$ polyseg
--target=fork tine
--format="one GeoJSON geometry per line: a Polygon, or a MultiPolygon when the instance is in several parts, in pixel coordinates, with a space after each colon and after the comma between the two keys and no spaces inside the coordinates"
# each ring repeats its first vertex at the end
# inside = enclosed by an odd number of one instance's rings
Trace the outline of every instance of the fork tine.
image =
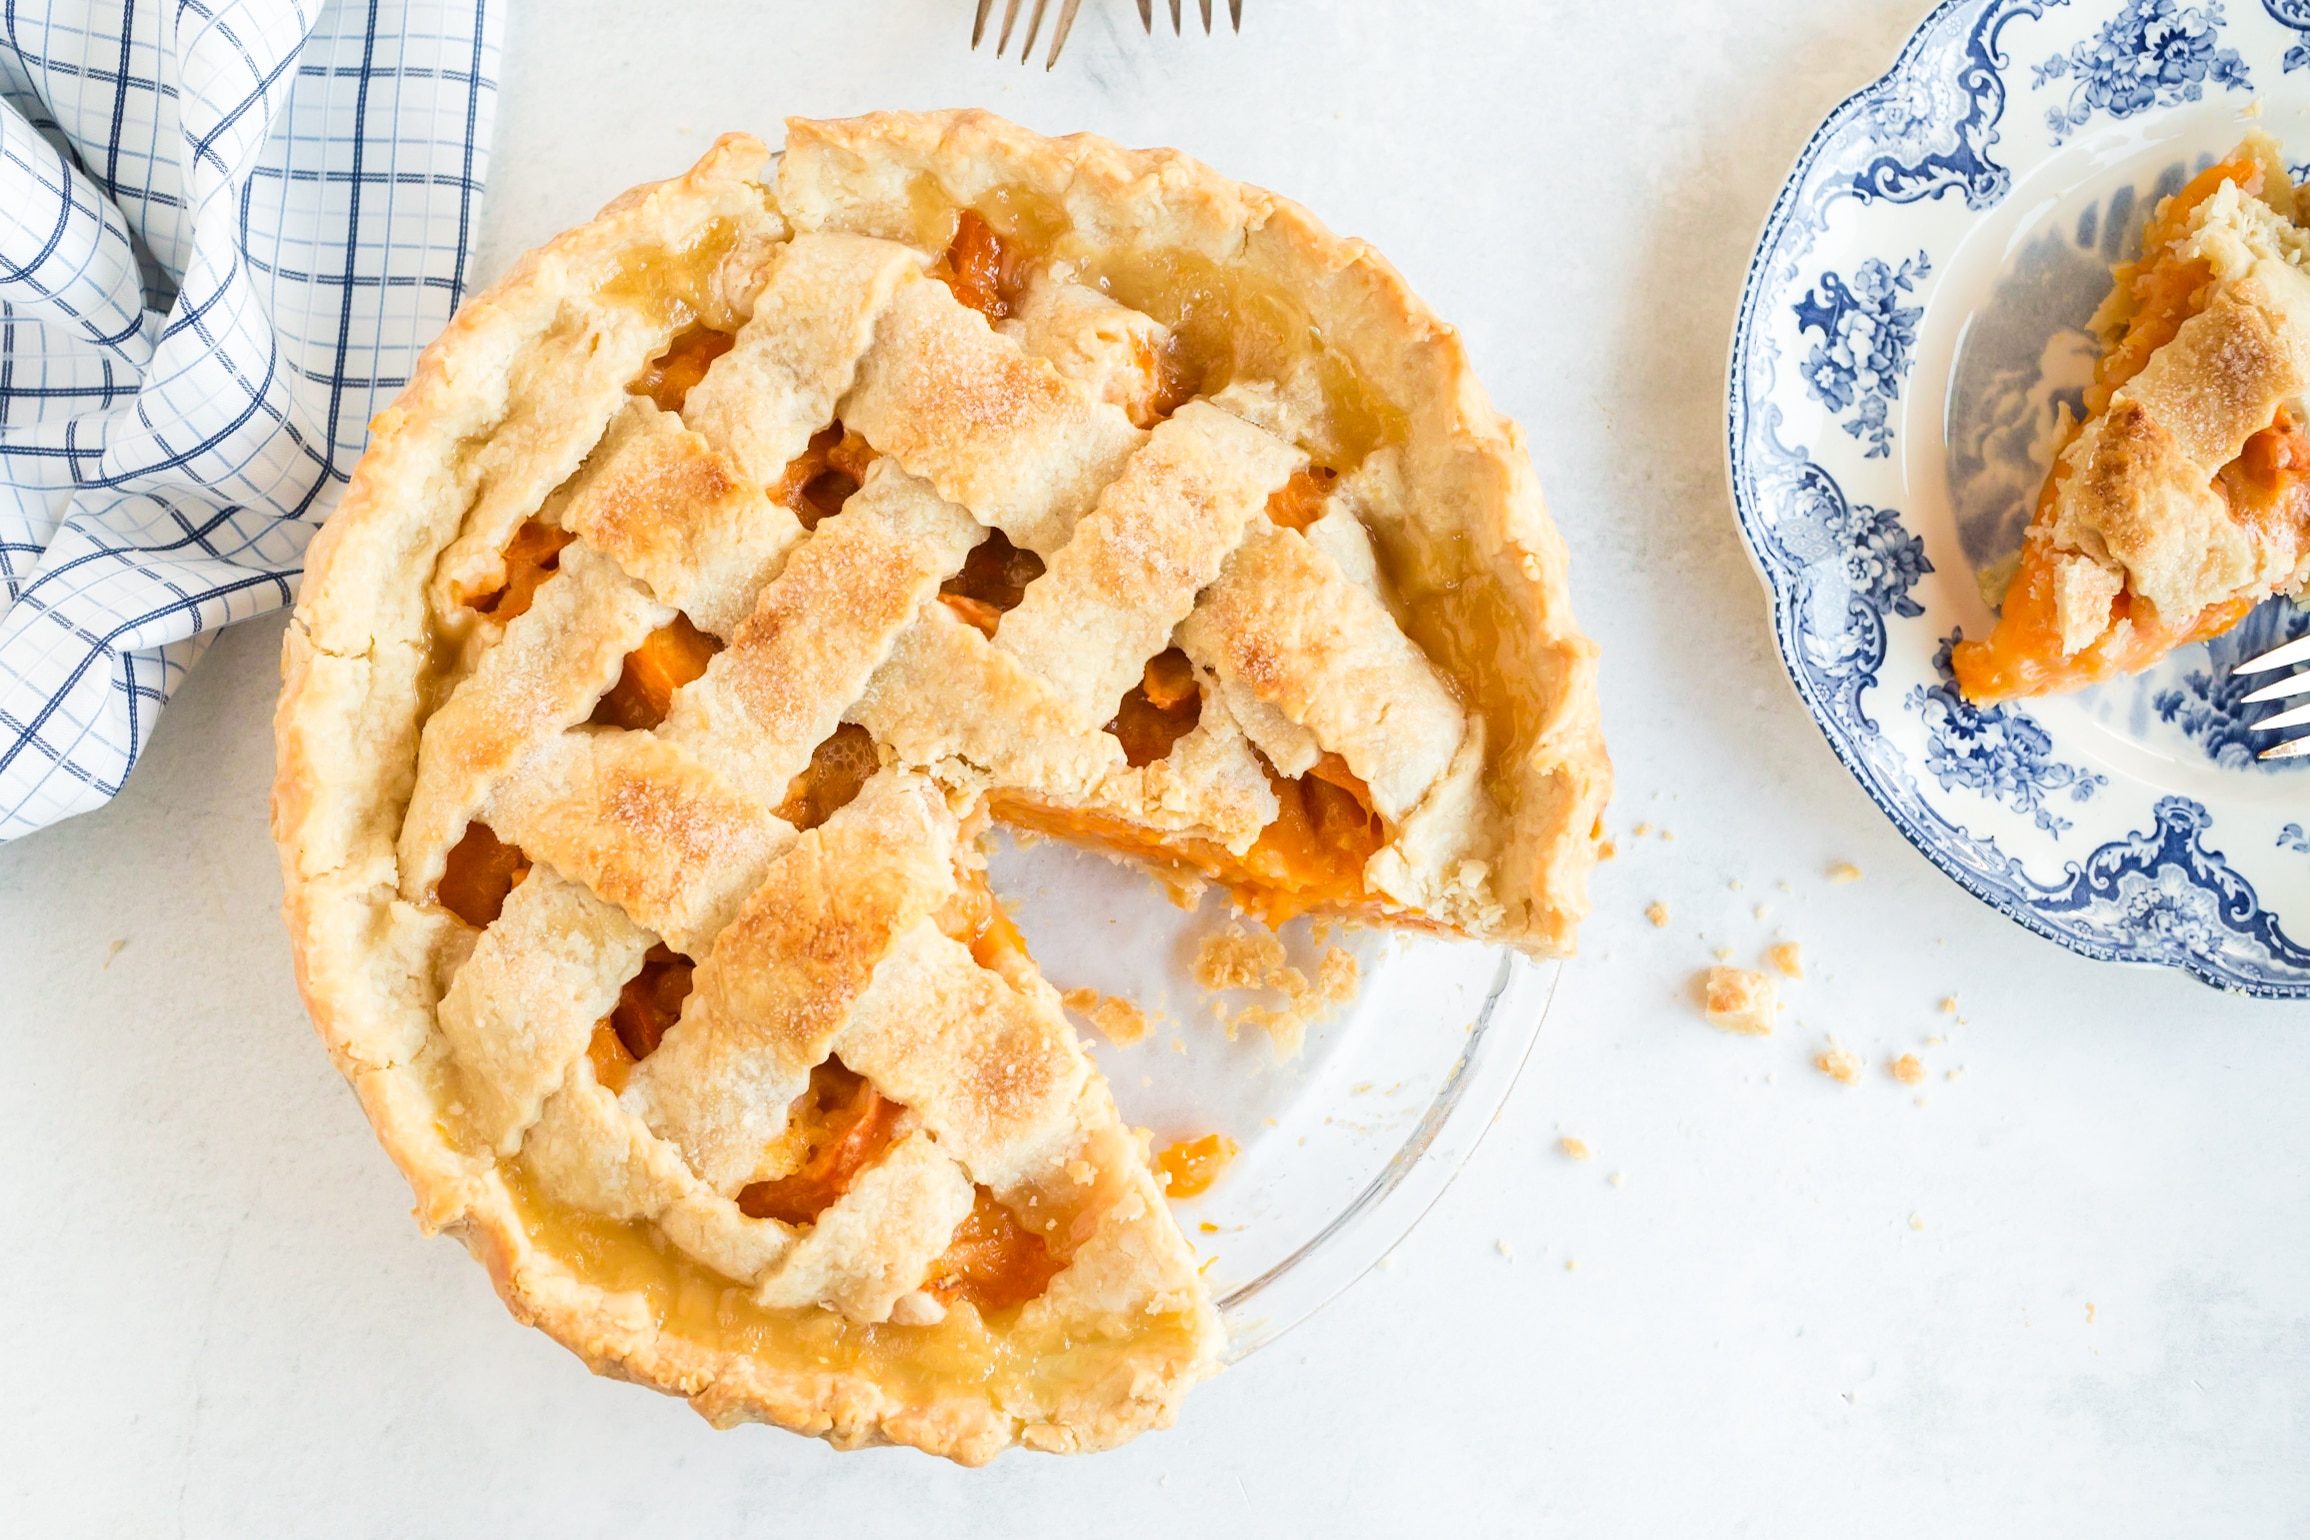
{"type": "Polygon", "coordinates": [[[1233,31],[1239,34],[1241,20],[1243,0],[1228,0],[1231,25],[1233,31]]]}
{"type": "Polygon", "coordinates": [[[1207,36],[1210,34],[1212,26],[1212,0],[1199,0],[1200,9],[1202,22],[1207,36]]]}
{"type": "Polygon", "coordinates": [[[978,0],[971,41],[971,46],[974,51],[980,45],[993,4],[993,0],[978,0]]]}
{"type": "Polygon", "coordinates": [[[1046,71],[1053,68],[1074,22],[1081,0],[1063,0],[1062,8],[1055,25],[1055,29],[1046,63],[1046,71]]]}
{"type": "Polygon", "coordinates": [[[2260,673],[2310,660],[2310,636],[2305,636],[2238,665],[2234,672],[2244,674],[2260,673]]]}
{"type": "Polygon", "coordinates": [[[2255,704],[2310,692],[2310,671],[2288,677],[2274,684],[2266,686],[2243,697],[2241,704],[2255,704]]]}
{"type": "Polygon", "coordinates": [[[1005,0],[1005,9],[998,38],[997,57],[1002,57],[1005,50],[1021,5],[1021,0],[1005,0]]]}
{"type": "Polygon", "coordinates": [[[2257,731],[2271,730],[2302,725],[2310,722],[2310,704],[2291,708],[2251,724],[2251,729],[2257,731]]]}
{"type": "Polygon", "coordinates": [[[2291,740],[2261,752],[2257,758],[2264,760],[2273,760],[2300,757],[2310,753],[2310,736],[2291,740]]]}
{"type": "Polygon", "coordinates": [[[1152,0],[1137,0],[1137,6],[1142,22],[1144,32],[1151,35],[1153,22],[1152,0]]]}
{"type": "Polygon", "coordinates": [[[1023,42],[1020,60],[1022,64],[1027,62],[1031,54],[1047,4],[1047,0],[1034,0],[1034,5],[1023,42]]]}
{"type": "Polygon", "coordinates": [[[1169,0],[1170,17],[1173,23],[1175,37],[1181,33],[1181,0],[1169,0]]]}

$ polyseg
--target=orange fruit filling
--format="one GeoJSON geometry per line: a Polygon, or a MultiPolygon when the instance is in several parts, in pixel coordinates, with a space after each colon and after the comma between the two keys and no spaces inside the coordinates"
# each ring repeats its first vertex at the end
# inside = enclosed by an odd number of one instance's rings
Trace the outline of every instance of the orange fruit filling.
{"type": "Polygon", "coordinates": [[[1240,858],[1217,843],[1186,836],[1165,836],[1117,817],[1079,809],[1056,808],[997,792],[989,800],[994,815],[1008,823],[1148,861],[1159,869],[1187,869],[1225,884],[1245,911],[1276,927],[1309,912],[1382,915],[1388,910],[1363,884],[1363,867],[1387,841],[1383,821],[1369,809],[1368,791],[1337,755],[1325,754],[1307,775],[1292,780],[1269,770],[1269,781],[1279,803],[1278,815],[1240,858]]]}
{"type": "Polygon", "coordinates": [[[737,1195],[738,1208],[751,1217],[777,1219],[796,1226],[812,1223],[889,1144],[903,1106],[881,1095],[871,1083],[831,1057],[812,1071],[809,1087],[790,1109],[790,1122],[804,1131],[808,1152],[799,1168],[784,1178],[748,1184],[737,1195]]]}
{"type": "Polygon", "coordinates": [[[436,887],[436,901],[470,925],[484,929],[498,918],[508,893],[526,877],[531,866],[520,848],[501,842],[487,825],[474,820],[447,856],[444,872],[436,887]]]}
{"type": "MultiPolygon", "coordinates": [[[[2119,674],[2139,672],[2178,647],[2223,634],[2259,602],[2252,596],[2221,601],[2193,614],[2166,616],[2127,589],[2117,594],[2099,640],[2065,656],[2054,588],[2058,558],[2049,527],[2067,467],[2060,458],[2073,438],[2056,445],[2056,464],[2045,482],[1995,627],[1987,639],[1959,641],[1953,649],[1952,668],[1964,696],[1979,703],[2078,689],[2119,674]]],[[[2250,197],[2259,193],[2265,173],[2259,161],[2246,156],[2207,168],[2158,207],[2144,233],[2142,258],[2116,268],[2112,307],[2125,329],[2106,349],[2084,398],[2089,419],[2106,412],[2114,396],[2202,307],[2212,275],[2205,261],[2175,256],[2195,210],[2229,181],[2250,197]]],[[[2310,442],[2283,408],[2271,426],[2249,439],[2239,459],[2223,469],[2214,483],[2234,518],[2260,540],[2310,537],[2310,442]]]]}
{"type": "Polygon", "coordinates": [[[867,779],[879,768],[879,758],[870,732],[856,723],[844,723],[814,749],[809,764],[789,782],[786,796],[775,812],[802,831],[816,828],[855,798],[867,779]]]}
{"type": "Polygon", "coordinates": [[[464,600],[471,608],[502,622],[510,621],[530,608],[538,589],[558,571],[561,550],[575,538],[572,533],[530,519],[519,528],[505,550],[505,582],[496,589],[464,600]]]}
{"type": "Polygon", "coordinates": [[[977,212],[966,209],[959,212],[955,235],[933,275],[945,282],[959,303],[980,312],[991,324],[1012,315],[1031,275],[1031,265],[1020,247],[998,235],[977,212]]]}
{"type": "Polygon", "coordinates": [[[1321,515],[1337,473],[1327,468],[1311,465],[1294,472],[1285,485],[1272,494],[1266,505],[1267,517],[1278,526],[1303,531],[1321,515]]]}
{"type": "Polygon", "coordinates": [[[722,643],[696,628],[686,615],[677,614],[672,622],[652,633],[625,658],[619,680],[595,707],[592,722],[644,732],[661,724],[669,712],[674,692],[702,675],[722,643]]]}
{"type": "Polygon", "coordinates": [[[1005,955],[1027,958],[1027,948],[1022,934],[1001,907],[980,869],[968,867],[959,870],[957,891],[933,918],[943,934],[967,947],[981,967],[994,968],[1005,955]]]}
{"type": "Polygon", "coordinates": [[[961,571],[941,584],[938,597],[955,613],[991,639],[1002,615],[1020,602],[1027,585],[1043,574],[1046,565],[1034,551],[1017,549],[1001,530],[993,530],[970,552],[961,571]]]}
{"type": "Polygon", "coordinates": [[[1192,730],[1200,719],[1200,695],[1190,662],[1182,651],[1173,647],[1151,659],[1144,667],[1142,681],[1127,693],[1105,730],[1120,741],[1129,766],[1138,767],[1166,757],[1178,740],[1192,730]]]}
{"type": "Polygon", "coordinates": [[[689,390],[703,379],[712,362],[734,346],[734,335],[698,324],[674,336],[667,350],[650,361],[640,378],[628,388],[630,394],[648,396],[662,411],[679,411],[689,390]]]}
{"type": "Polygon", "coordinates": [[[1209,1190],[1240,1151],[1236,1142],[1222,1134],[1213,1133],[1194,1139],[1174,1142],[1154,1157],[1153,1166],[1169,1198],[1178,1199],[1200,1196],[1209,1190]]]}
{"type": "Polygon", "coordinates": [[[984,1315],[1010,1308],[1039,1296],[1065,1264],[1040,1237],[1029,1231],[982,1185],[977,1190],[973,1208],[958,1227],[947,1251],[934,1263],[923,1288],[944,1304],[966,1299],[984,1315]]]}
{"type": "Polygon", "coordinates": [[[858,488],[877,454],[861,435],[847,429],[838,421],[813,436],[803,454],[788,464],[777,486],[770,493],[772,499],[793,511],[806,530],[814,529],[819,520],[835,515],[858,488]]]}

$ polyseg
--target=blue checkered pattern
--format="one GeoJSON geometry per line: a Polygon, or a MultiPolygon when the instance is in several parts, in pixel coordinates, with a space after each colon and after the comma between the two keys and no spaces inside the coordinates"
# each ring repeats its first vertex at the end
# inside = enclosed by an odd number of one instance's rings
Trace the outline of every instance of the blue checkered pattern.
{"type": "Polygon", "coordinates": [[[291,601],[308,538],[341,496],[373,415],[390,401],[462,297],[486,164],[498,55],[498,8],[485,0],[5,0],[0,5],[0,840],[99,806],[122,786],[170,693],[219,628],[291,601]]]}

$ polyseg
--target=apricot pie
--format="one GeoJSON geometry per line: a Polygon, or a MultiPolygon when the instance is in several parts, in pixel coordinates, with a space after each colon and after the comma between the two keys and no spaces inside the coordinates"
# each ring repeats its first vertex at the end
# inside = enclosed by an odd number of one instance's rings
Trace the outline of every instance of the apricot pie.
{"type": "Polygon", "coordinates": [[[2301,414],[2310,373],[2310,235],[2296,220],[2299,195],[2272,138],[2257,134],[2159,205],[2147,225],[2140,259],[2115,268],[2115,287],[2094,320],[2104,348],[2085,405],[2044,486],[1992,635],[1954,648],[1953,665],[1964,694],[1981,703],[2079,688],[2114,674],[2141,671],[2178,646],[2225,633],[2263,599],[2310,584],[2310,445],[2301,414]]]}
{"type": "Polygon", "coordinates": [[[683,1395],[717,1423],[764,1419],[849,1444],[890,1439],[976,1463],[1008,1445],[1097,1450],[1164,1422],[1222,1353],[1221,1324],[1146,1156],[986,883],[978,836],[993,818],[1078,840],[1184,880],[1217,881],[1270,921],[1317,910],[1555,954],[1570,948],[1608,776],[1597,728],[1592,649],[1570,618],[1563,560],[1517,431],[1488,407],[1457,340],[1368,249],[1177,154],[1039,137],[980,113],[794,123],[772,179],[761,143],[730,135],[684,177],[628,193],[465,306],[374,431],[341,509],[318,537],[286,647],[274,816],[301,985],[323,1037],[418,1196],[420,1221],[464,1240],[512,1307],[603,1370],[683,1395]]]}

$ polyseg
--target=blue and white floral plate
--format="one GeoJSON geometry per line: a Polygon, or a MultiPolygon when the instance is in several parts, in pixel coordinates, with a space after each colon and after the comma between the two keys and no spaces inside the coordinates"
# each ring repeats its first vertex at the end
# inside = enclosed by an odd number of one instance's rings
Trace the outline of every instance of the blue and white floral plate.
{"type": "Polygon", "coordinates": [[[2153,672],[2084,693],[1982,710],[1956,695],[1947,666],[1952,638],[1985,635],[1994,620],[1974,574],[2014,549],[2049,464],[2057,404],[2077,405],[2095,354],[2084,326],[2155,201],[2234,145],[2252,121],[2310,161],[2310,0],[1946,0],[1918,29],[1889,73],[1842,104],[1809,142],[1771,212],[1751,266],[1734,339],[1728,396],[1730,468],[1740,529],[1771,593],[1778,644],[1793,680],[1839,756],[1910,841],[1965,888],[2017,922],[2090,957],[2179,967],[2209,984],[2269,997],[2310,998],[2310,760],[2262,764],[2233,664],[2310,628],[2310,613],[2274,600],[2227,637],[2178,652],[2153,672]]]}

